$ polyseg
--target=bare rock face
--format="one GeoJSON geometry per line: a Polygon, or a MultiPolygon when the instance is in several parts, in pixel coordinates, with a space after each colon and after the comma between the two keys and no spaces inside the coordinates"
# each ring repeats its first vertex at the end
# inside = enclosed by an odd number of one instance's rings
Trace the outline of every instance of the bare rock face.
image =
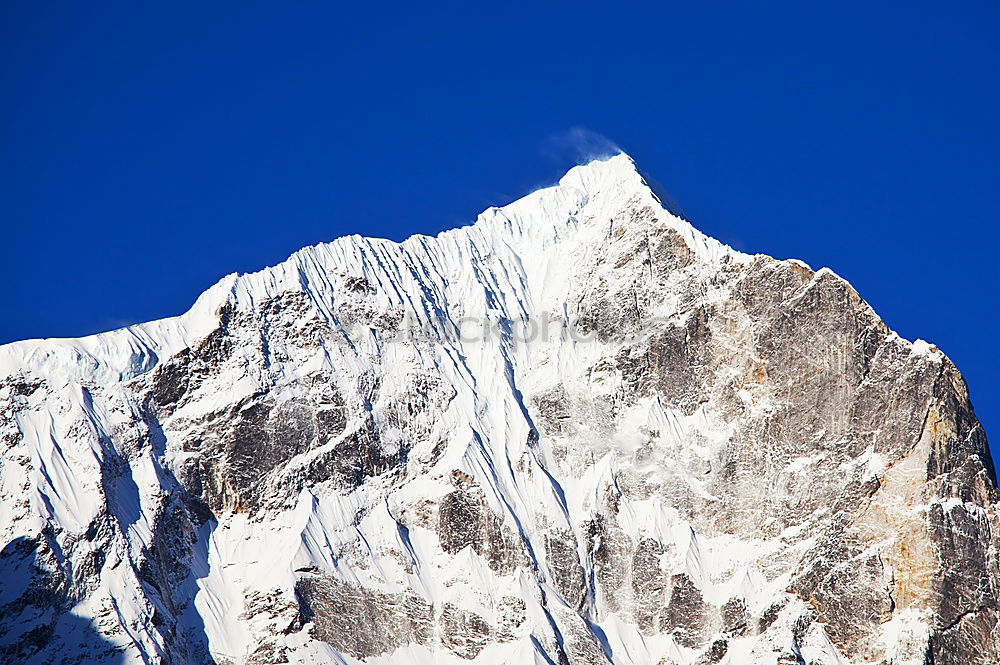
{"type": "Polygon", "coordinates": [[[481,215],[473,226],[400,244],[354,237],[302,250],[276,268],[223,279],[182,316],[78,340],[39,340],[0,348],[0,661],[47,663],[421,663],[939,665],[987,665],[1000,659],[997,487],[992,458],[960,373],[936,347],[895,336],[850,285],[829,270],[731,251],[665,210],[626,155],[572,169],[557,185],[481,215]]]}
{"type": "MultiPolygon", "coordinates": [[[[342,652],[360,658],[390,653],[400,646],[412,642],[427,643],[433,634],[433,607],[415,595],[377,593],[325,577],[308,577],[297,582],[296,590],[301,606],[302,618],[313,625],[312,634],[315,638],[329,643],[342,652]]],[[[451,622],[456,621],[454,607],[448,615],[451,622]]]]}
{"type": "Polygon", "coordinates": [[[505,525],[500,517],[490,509],[483,496],[482,491],[473,484],[471,477],[459,471],[453,473],[453,480],[458,487],[441,498],[437,511],[437,524],[436,531],[441,549],[446,553],[454,555],[468,547],[479,555],[491,569],[500,574],[509,574],[518,567],[527,563],[521,540],[505,525]]]}

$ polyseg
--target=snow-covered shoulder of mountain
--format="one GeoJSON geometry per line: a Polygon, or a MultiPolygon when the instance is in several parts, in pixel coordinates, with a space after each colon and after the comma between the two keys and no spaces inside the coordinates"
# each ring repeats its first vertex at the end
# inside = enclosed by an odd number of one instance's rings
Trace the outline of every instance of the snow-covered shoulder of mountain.
{"type": "MultiPolygon", "coordinates": [[[[472,225],[443,232],[434,237],[416,235],[400,243],[354,235],[299,250],[283,263],[251,274],[229,274],[200,296],[192,308],[182,315],[79,338],[34,339],[0,345],[0,373],[8,375],[28,367],[81,380],[126,380],[149,370],[160,359],[190,346],[213,329],[217,321],[216,310],[227,300],[252,309],[254,302],[287,290],[315,290],[316,297],[334,298],[327,273],[340,269],[346,273],[388,260],[451,262],[461,262],[503,246],[517,253],[524,265],[545,269],[554,245],[574,239],[580,213],[611,219],[629,198],[638,196],[650,203],[660,204],[628,155],[621,154],[572,168],[555,186],[543,188],[504,207],[493,207],[480,214],[472,225]],[[591,196],[597,200],[588,207],[591,196]]],[[[669,220],[701,258],[717,261],[721,255],[739,253],[694,229],[688,222],[669,214],[669,220]]]]}

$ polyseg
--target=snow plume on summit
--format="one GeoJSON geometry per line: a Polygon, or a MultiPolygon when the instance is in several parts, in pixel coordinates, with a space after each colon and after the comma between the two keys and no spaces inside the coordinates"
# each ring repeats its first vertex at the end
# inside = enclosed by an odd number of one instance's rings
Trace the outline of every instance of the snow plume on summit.
{"type": "Polygon", "coordinates": [[[666,210],[628,156],[620,154],[572,168],[557,184],[483,213],[469,226],[398,243],[354,236],[303,249],[276,267],[221,279],[183,315],[84,338],[20,342],[0,347],[0,662],[175,663],[580,663],[624,665],[993,663],[997,658],[997,491],[986,441],[957,368],[933,345],[911,343],[890,332],[853,288],[830,271],[731,250],[666,210]]]}
{"type": "Polygon", "coordinates": [[[625,152],[609,138],[599,133],[580,126],[576,126],[568,130],[551,134],[542,142],[542,153],[553,160],[561,160],[567,157],[571,158],[577,165],[586,164],[596,160],[605,160],[625,152]]]}

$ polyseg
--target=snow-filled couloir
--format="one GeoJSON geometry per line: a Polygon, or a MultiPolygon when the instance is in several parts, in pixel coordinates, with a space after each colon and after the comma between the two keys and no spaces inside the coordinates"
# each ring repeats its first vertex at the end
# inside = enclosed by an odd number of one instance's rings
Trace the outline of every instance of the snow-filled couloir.
{"type": "Polygon", "coordinates": [[[0,347],[0,661],[36,663],[364,663],[863,664],[993,664],[997,658],[997,495],[992,461],[959,372],[936,347],[895,336],[847,283],[829,270],[732,251],[666,210],[625,154],[570,169],[558,184],[484,213],[471,226],[399,243],[353,236],[301,250],[276,267],[223,279],[178,317],[79,339],[30,340],[0,347]]]}

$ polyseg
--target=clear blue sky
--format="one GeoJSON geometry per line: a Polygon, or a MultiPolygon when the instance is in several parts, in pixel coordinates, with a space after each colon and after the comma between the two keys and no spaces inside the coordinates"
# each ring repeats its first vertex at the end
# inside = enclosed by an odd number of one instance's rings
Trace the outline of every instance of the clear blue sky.
{"type": "Polygon", "coordinates": [[[0,8],[0,213],[5,239],[0,271],[0,341],[46,336],[75,336],[182,312],[223,274],[276,264],[299,247],[355,232],[398,239],[466,223],[489,204],[502,204],[558,177],[575,157],[560,136],[577,126],[609,136],[662,184],[701,229],[739,248],[831,267],[851,282],[895,330],[937,343],[965,372],[979,416],[1000,445],[996,287],[998,160],[1000,153],[1000,6],[996,2],[670,3],[624,5],[548,2],[491,8],[410,3],[96,2],[7,1],[0,8]]]}

